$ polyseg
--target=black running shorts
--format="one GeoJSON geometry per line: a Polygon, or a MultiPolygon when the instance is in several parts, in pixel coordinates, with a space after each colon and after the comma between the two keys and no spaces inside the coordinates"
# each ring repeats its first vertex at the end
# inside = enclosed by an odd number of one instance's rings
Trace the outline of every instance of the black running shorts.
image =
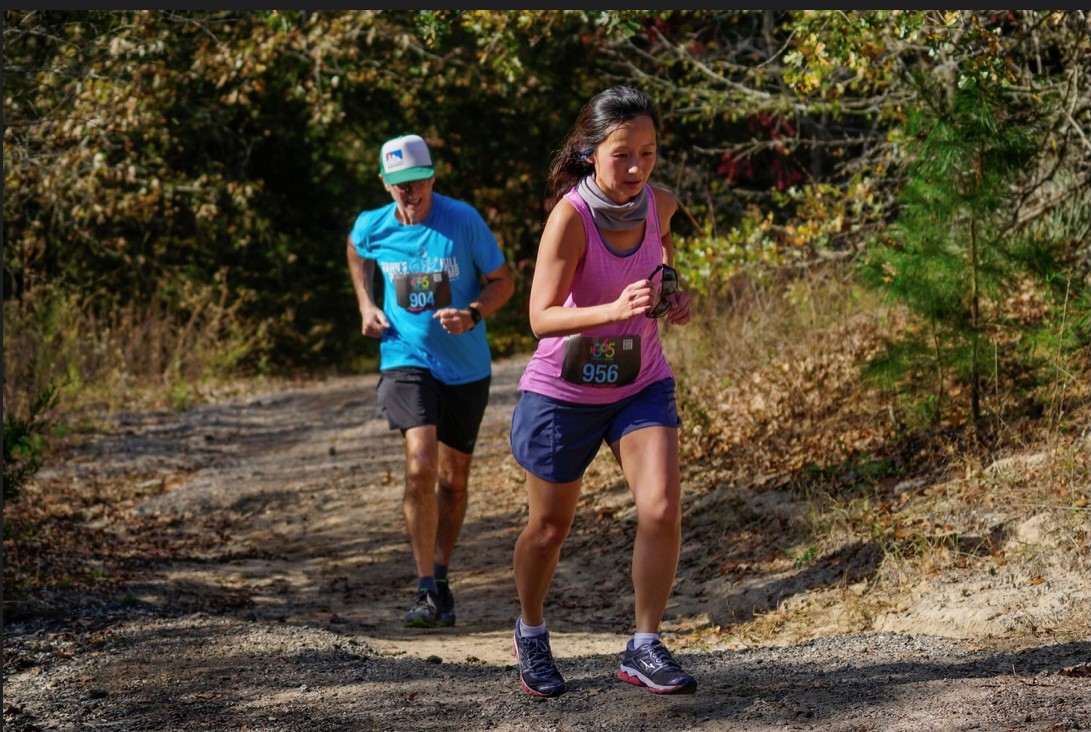
{"type": "Polygon", "coordinates": [[[438,441],[467,454],[472,454],[488,401],[491,377],[465,384],[449,385],[439,381],[425,368],[398,368],[382,371],[377,386],[377,402],[391,429],[405,430],[424,425],[436,425],[438,441]]]}

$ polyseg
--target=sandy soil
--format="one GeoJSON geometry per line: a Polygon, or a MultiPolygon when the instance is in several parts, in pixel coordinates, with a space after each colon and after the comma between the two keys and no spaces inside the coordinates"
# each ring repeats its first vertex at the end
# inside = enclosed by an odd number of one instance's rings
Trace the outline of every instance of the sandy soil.
{"type": "MultiPolygon", "coordinates": [[[[991,536],[1010,559],[981,572],[980,566],[946,570],[903,583],[876,583],[884,559],[874,545],[854,543],[802,565],[754,561],[749,572],[723,561],[729,518],[739,512],[767,514],[771,526],[798,518],[808,507],[789,495],[760,486],[718,486],[697,466],[687,466],[683,561],[663,629],[666,642],[700,683],[694,697],[659,697],[614,678],[632,614],[628,567],[633,525],[630,497],[606,449],[593,465],[546,612],[559,664],[571,691],[554,700],[532,700],[518,688],[510,638],[518,607],[511,574],[511,550],[525,517],[521,472],[509,455],[507,434],[521,360],[499,361],[474,467],[470,507],[451,573],[459,620],[455,628],[420,631],[400,626],[416,581],[401,516],[401,440],[380,417],[374,404],[374,375],[334,379],[171,413],[126,413],[60,465],[43,470],[41,481],[140,475],[149,495],[132,509],[132,517],[158,520],[165,543],[182,547],[109,598],[68,599],[47,613],[28,611],[5,623],[4,729],[19,732],[42,730],[789,730],[1091,730],[1091,582],[1086,573],[1086,547],[1074,547],[1048,511],[991,536]]],[[[122,537],[126,526],[105,527],[122,537]]]]}

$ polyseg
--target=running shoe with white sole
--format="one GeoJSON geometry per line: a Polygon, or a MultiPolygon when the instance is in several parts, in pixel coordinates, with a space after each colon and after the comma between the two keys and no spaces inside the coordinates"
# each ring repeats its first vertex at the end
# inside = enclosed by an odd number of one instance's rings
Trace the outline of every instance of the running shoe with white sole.
{"type": "Polygon", "coordinates": [[[649,691],[659,694],[691,694],[696,692],[696,680],[682,669],[662,642],[657,640],[634,649],[631,639],[623,655],[618,675],[619,679],[635,685],[647,687],[649,691]]]}
{"type": "Polygon", "coordinates": [[[519,677],[522,688],[530,695],[538,697],[553,697],[566,692],[566,683],[556,667],[551,651],[548,632],[540,636],[524,638],[519,635],[518,622],[513,639],[513,650],[519,663],[519,677]]]}

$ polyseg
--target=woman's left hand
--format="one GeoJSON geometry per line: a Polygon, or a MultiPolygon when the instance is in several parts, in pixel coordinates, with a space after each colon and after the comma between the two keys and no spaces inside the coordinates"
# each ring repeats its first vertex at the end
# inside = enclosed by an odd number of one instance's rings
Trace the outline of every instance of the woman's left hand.
{"type": "Polygon", "coordinates": [[[687,291],[679,290],[668,296],[672,306],[665,316],[668,322],[675,325],[686,325],[690,320],[690,309],[691,299],[687,291]]]}

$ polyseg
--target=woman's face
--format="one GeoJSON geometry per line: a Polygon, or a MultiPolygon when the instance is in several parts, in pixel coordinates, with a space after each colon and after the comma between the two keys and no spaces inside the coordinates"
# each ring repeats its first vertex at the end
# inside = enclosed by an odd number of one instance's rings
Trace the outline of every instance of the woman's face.
{"type": "Polygon", "coordinates": [[[595,181],[603,192],[616,203],[625,204],[637,196],[649,178],[657,159],[657,148],[656,131],[651,117],[643,115],[620,124],[598,145],[590,159],[595,168],[595,181]]]}

